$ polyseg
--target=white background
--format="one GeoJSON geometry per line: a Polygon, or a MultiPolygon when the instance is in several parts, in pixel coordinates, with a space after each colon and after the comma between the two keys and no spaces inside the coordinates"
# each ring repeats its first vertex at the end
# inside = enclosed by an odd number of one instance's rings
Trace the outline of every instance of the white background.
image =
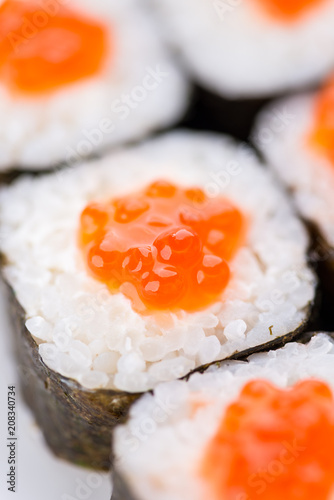
{"type": "Polygon", "coordinates": [[[54,457],[46,446],[41,433],[35,423],[33,416],[22,401],[15,368],[15,361],[11,351],[11,341],[12,331],[7,312],[7,306],[2,283],[0,283],[0,437],[0,500],[110,500],[111,492],[111,484],[109,474],[95,473],[85,469],[70,465],[65,462],[54,457]],[[17,436],[16,493],[8,492],[6,475],[9,470],[7,440],[7,393],[9,385],[16,385],[16,404],[17,436]]]}

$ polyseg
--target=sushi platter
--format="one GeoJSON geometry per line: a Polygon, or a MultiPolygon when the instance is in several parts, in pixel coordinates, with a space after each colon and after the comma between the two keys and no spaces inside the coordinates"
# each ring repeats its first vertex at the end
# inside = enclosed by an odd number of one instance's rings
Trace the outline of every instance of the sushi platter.
{"type": "Polygon", "coordinates": [[[334,489],[334,243],[334,0],[29,0],[0,0],[0,244],[1,266],[0,307],[1,369],[1,500],[248,500],[334,500],[334,489]]]}

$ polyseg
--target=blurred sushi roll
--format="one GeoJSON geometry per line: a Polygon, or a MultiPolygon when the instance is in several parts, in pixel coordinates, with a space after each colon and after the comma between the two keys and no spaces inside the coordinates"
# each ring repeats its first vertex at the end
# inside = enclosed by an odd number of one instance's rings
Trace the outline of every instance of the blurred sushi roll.
{"type": "Polygon", "coordinates": [[[82,463],[105,465],[108,461],[110,428],[126,414],[128,408],[139,393],[152,389],[160,382],[175,380],[217,361],[284,344],[305,329],[316,293],[316,279],[307,262],[308,234],[292,209],[287,197],[250,149],[223,136],[179,131],[168,134],[134,147],[120,150],[98,161],[36,178],[27,175],[2,189],[0,197],[0,225],[4,277],[13,293],[11,298],[18,334],[19,362],[31,376],[25,394],[49,443],[58,455],[82,463]]]}
{"type": "Polygon", "coordinates": [[[319,272],[327,292],[331,292],[330,301],[334,294],[333,280],[334,276],[334,219],[333,204],[334,182],[334,158],[333,154],[334,132],[333,112],[334,108],[334,80],[332,76],[320,91],[303,94],[275,102],[263,111],[259,117],[252,133],[252,139],[275,172],[290,192],[297,208],[302,217],[308,222],[314,239],[311,258],[318,263],[319,272]]]}
{"type": "Polygon", "coordinates": [[[332,70],[334,63],[334,33],[332,28],[334,21],[334,2],[330,0],[302,0],[297,2],[282,0],[147,0],[155,6],[161,22],[161,29],[165,29],[165,36],[175,48],[184,64],[199,86],[199,116],[195,121],[209,123],[209,127],[221,130],[246,139],[254,117],[264,102],[264,98],[271,98],[296,88],[309,87],[319,82],[332,70]]]}
{"type": "Polygon", "coordinates": [[[15,169],[40,170],[78,161],[111,146],[138,139],[153,131],[172,125],[182,116],[187,104],[187,85],[183,76],[166,51],[150,14],[134,0],[71,0],[0,0],[0,114],[3,118],[0,125],[0,171],[15,169]]]}
{"type": "Polygon", "coordinates": [[[211,368],[204,374],[193,374],[189,380],[171,382],[158,385],[152,394],[146,394],[132,406],[127,423],[115,429],[113,450],[115,457],[114,486],[112,500],[254,500],[280,500],[283,496],[289,500],[313,498],[324,500],[330,499],[334,483],[332,452],[334,440],[334,343],[331,336],[322,333],[314,336],[308,344],[290,343],[281,349],[264,354],[254,354],[245,362],[230,361],[211,368]]]}

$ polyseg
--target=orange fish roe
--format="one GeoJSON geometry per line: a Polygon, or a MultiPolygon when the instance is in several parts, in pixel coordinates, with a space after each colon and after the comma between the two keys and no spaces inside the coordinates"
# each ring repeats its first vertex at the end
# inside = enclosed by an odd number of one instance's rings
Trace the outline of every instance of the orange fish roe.
{"type": "Polygon", "coordinates": [[[285,21],[291,21],[297,19],[302,15],[313,8],[324,3],[325,0],[256,0],[259,4],[269,12],[272,16],[285,21]]]}
{"type": "Polygon", "coordinates": [[[56,3],[53,9],[49,10],[46,4],[33,0],[22,1],[18,0],[6,0],[0,7],[0,78],[13,90],[32,94],[45,92],[96,74],[100,69],[107,51],[108,40],[106,29],[99,23],[86,17],[75,11],[56,3]]]}
{"type": "Polygon", "coordinates": [[[87,206],[81,215],[80,240],[90,272],[96,278],[107,284],[112,291],[121,291],[132,300],[135,307],[138,302],[147,308],[160,310],[174,308],[190,311],[202,308],[213,302],[224,290],[230,280],[230,271],[228,263],[240,245],[244,224],[244,219],[239,210],[228,201],[221,198],[209,200],[201,189],[182,189],[164,181],[157,181],[144,190],[126,197],[112,200],[107,203],[93,203],[87,206]]]}
{"type": "Polygon", "coordinates": [[[314,126],[311,135],[311,145],[319,150],[329,158],[334,163],[334,77],[332,77],[324,87],[322,91],[319,94],[316,100],[314,126]]]}
{"type": "Polygon", "coordinates": [[[325,383],[314,380],[307,380],[297,383],[293,388],[284,390],[278,388],[266,381],[256,380],[246,384],[237,401],[228,407],[217,433],[207,448],[201,472],[214,492],[212,498],[219,500],[282,500],[329,500],[330,494],[334,487],[334,461],[333,457],[334,435],[334,399],[331,391],[325,383]]]}

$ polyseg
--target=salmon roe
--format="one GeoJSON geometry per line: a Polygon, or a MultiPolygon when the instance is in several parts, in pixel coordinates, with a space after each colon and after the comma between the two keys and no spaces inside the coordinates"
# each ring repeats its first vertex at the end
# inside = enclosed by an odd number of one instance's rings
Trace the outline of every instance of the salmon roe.
{"type": "Polygon", "coordinates": [[[58,2],[39,2],[35,0],[5,0],[0,7],[0,78],[11,90],[27,93],[42,93],[93,75],[101,69],[107,50],[108,41],[107,30],[98,22],[62,5],[58,2]]]}
{"type": "Polygon", "coordinates": [[[245,386],[236,402],[228,407],[217,433],[207,448],[202,466],[201,472],[212,490],[214,499],[219,500],[302,500],[329,500],[334,487],[334,461],[333,457],[334,435],[334,400],[331,390],[325,383],[311,379],[297,383],[293,388],[282,390],[265,381],[259,380],[252,381],[245,386]]]}
{"type": "Polygon", "coordinates": [[[272,16],[285,21],[292,21],[299,18],[302,15],[313,8],[324,3],[325,0],[256,0],[259,4],[269,12],[272,16]]]}
{"type": "Polygon", "coordinates": [[[112,200],[106,203],[91,203],[82,211],[80,226],[80,242],[89,269],[93,276],[108,285],[111,291],[121,291],[132,300],[134,307],[140,309],[183,309],[188,311],[202,308],[213,302],[224,290],[230,280],[230,271],[228,263],[237,250],[241,240],[244,223],[244,219],[239,210],[224,198],[208,199],[201,189],[185,189],[179,188],[168,182],[161,180],[151,184],[147,189],[122,198],[112,200]]]}
{"type": "Polygon", "coordinates": [[[334,77],[331,78],[319,94],[316,100],[315,111],[315,117],[313,129],[311,135],[311,145],[322,152],[325,155],[334,163],[334,77]]]}

